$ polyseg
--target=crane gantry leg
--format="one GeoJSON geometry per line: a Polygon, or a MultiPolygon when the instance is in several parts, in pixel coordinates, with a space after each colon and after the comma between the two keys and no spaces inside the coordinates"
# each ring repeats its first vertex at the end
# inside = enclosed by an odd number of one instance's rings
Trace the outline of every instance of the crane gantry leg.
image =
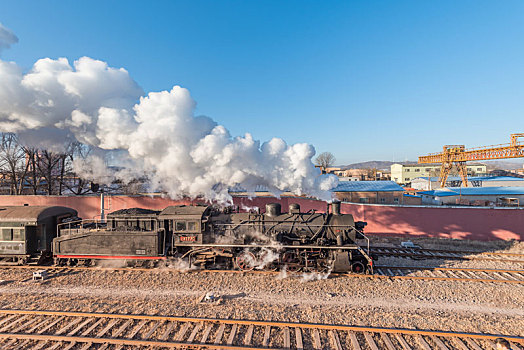
{"type": "Polygon", "coordinates": [[[463,186],[466,187],[468,186],[467,171],[466,162],[462,161],[455,162],[451,161],[447,161],[449,162],[443,162],[441,166],[440,177],[440,184],[441,188],[444,188],[446,184],[447,179],[452,169],[454,163],[457,167],[458,171],[462,181],[463,186]]]}
{"type": "Polygon", "coordinates": [[[452,168],[452,162],[442,162],[440,174],[440,187],[443,188],[445,187],[446,181],[452,168]]]}
{"type": "Polygon", "coordinates": [[[455,163],[457,166],[460,176],[462,180],[463,187],[468,187],[467,170],[466,163],[465,161],[461,161],[455,163]]]}
{"type": "Polygon", "coordinates": [[[459,159],[464,153],[465,149],[465,145],[444,145],[443,150],[441,157],[442,164],[441,165],[440,180],[440,184],[441,188],[444,188],[448,177],[454,164],[456,164],[459,173],[463,183],[464,187],[467,187],[467,171],[466,162],[459,159]]]}

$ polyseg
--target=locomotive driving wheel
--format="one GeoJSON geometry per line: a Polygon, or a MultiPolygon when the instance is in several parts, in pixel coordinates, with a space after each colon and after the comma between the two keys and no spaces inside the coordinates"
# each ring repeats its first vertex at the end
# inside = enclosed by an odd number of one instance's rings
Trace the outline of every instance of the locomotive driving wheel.
{"type": "Polygon", "coordinates": [[[250,271],[254,269],[256,259],[253,253],[249,252],[242,252],[240,255],[235,258],[235,263],[238,268],[243,271],[250,271]]]}
{"type": "Polygon", "coordinates": [[[263,269],[267,271],[277,271],[278,269],[278,255],[275,251],[271,250],[264,250],[258,254],[258,258],[259,262],[257,268],[258,269],[263,269]]]}
{"type": "Polygon", "coordinates": [[[366,269],[363,263],[359,261],[355,261],[357,262],[353,262],[351,266],[351,271],[354,273],[358,274],[362,274],[364,273],[366,269]]]}

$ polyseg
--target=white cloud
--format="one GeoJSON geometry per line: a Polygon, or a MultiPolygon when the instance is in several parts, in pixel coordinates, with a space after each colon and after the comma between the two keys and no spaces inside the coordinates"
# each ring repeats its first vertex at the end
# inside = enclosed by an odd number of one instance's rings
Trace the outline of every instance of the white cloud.
{"type": "MultiPolygon", "coordinates": [[[[46,58],[38,60],[29,72],[24,75],[16,63],[0,61],[0,131],[18,132],[23,140],[37,146],[44,146],[53,150],[60,150],[65,140],[74,139],[106,151],[115,150],[125,159],[126,169],[118,174],[108,172],[101,158],[76,163],[77,171],[91,179],[106,179],[112,175],[127,179],[133,174],[147,174],[152,181],[152,187],[168,192],[171,197],[200,196],[219,201],[228,201],[227,187],[238,184],[251,191],[258,185],[265,185],[277,194],[287,189],[298,194],[307,194],[326,199],[331,198],[328,190],[336,184],[336,178],[320,175],[311,160],[315,153],[314,147],[307,144],[288,145],[281,139],[275,138],[262,144],[249,134],[233,138],[226,128],[207,117],[193,115],[196,104],[187,89],[175,85],[170,91],[152,92],[146,95],[125,69],[108,67],[108,63],[83,56],[71,65],[66,58],[46,58]]],[[[0,33],[13,33],[0,26],[0,33]]]]}

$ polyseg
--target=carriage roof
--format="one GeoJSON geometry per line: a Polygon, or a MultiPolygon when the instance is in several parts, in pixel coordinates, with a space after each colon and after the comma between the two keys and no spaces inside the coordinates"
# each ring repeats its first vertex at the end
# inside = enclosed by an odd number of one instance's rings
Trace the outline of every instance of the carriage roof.
{"type": "Polygon", "coordinates": [[[64,215],[68,214],[77,215],[77,211],[71,208],[59,206],[2,206],[0,209],[0,222],[23,221],[35,221],[44,220],[50,217],[64,215]]]}

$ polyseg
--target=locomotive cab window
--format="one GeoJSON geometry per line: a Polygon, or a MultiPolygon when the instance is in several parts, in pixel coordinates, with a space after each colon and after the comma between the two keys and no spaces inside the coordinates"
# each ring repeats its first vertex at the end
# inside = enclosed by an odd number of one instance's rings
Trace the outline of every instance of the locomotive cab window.
{"type": "Polygon", "coordinates": [[[197,223],[196,221],[191,221],[187,222],[187,230],[190,231],[197,231],[198,228],[197,223]]]}
{"type": "Polygon", "coordinates": [[[186,222],[184,221],[176,221],[175,224],[175,231],[186,231],[186,222]]]}

